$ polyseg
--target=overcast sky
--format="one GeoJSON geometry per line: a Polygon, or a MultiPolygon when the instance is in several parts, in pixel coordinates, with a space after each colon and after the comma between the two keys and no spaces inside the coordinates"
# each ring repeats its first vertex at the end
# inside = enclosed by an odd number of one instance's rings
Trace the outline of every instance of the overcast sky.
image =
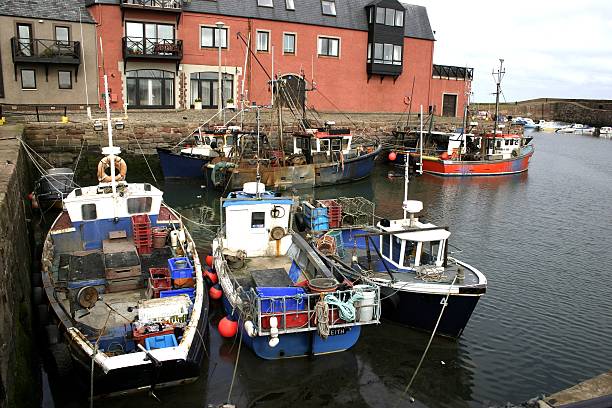
{"type": "Polygon", "coordinates": [[[436,64],[474,67],[475,77],[472,88],[474,102],[494,101],[495,82],[490,72],[499,67],[499,58],[503,58],[507,73],[502,81],[502,91],[506,101],[512,101],[543,97],[612,99],[612,0],[515,0],[506,2],[486,0],[457,1],[453,0],[407,0],[411,3],[426,6],[432,28],[436,38],[434,60],[436,64]]]}

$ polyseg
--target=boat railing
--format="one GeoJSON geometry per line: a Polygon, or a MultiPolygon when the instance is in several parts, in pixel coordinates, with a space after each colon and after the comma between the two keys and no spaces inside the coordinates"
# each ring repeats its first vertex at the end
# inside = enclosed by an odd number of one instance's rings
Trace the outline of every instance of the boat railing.
{"type": "Polygon", "coordinates": [[[310,331],[317,331],[321,334],[340,334],[350,327],[380,323],[381,310],[380,289],[376,286],[367,285],[367,288],[356,288],[320,293],[300,293],[295,295],[277,296],[256,296],[255,315],[258,336],[269,336],[274,325],[270,320],[276,317],[278,334],[296,333],[310,331]],[[370,293],[367,298],[362,295],[366,292],[370,293]]]}

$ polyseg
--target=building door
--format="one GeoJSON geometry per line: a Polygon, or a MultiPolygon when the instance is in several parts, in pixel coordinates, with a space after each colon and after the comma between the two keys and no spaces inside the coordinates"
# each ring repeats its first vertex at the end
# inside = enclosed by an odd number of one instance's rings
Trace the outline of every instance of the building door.
{"type": "Polygon", "coordinates": [[[449,117],[455,117],[456,115],[457,99],[457,95],[449,94],[444,94],[443,97],[443,101],[442,116],[449,117]]]}
{"type": "Polygon", "coordinates": [[[306,81],[300,76],[292,74],[288,74],[281,77],[282,84],[277,91],[279,98],[283,106],[297,109],[300,113],[304,110],[306,95],[306,81]]]}
{"type": "Polygon", "coordinates": [[[135,70],[126,72],[127,92],[128,106],[131,108],[174,108],[174,73],[168,71],[156,70],[150,70],[135,70]]]}
{"type": "MultiPolygon", "coordinates": [[[[199,72],[190,74],[190,103],[193,107],[196,99],[200,99],[202,103],[203,108],[218,108],[218,72],[199,72]]],[[[228,100],[233,100],[233,75],[229,74],[223,74],[223,82],[222,97],[225,106],[228,100]]]]}
{"type": "Polygon", "coordinates": [[[20,55],[27,56],[32,56],[33,52],[33,45],[32,24],[17,24],[18,44],[19,51],[20,55]]]}

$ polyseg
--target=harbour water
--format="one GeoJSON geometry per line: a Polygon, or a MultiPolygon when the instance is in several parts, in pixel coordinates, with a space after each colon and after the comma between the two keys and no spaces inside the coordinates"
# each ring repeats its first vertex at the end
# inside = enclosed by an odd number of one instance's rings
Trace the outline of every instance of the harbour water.
{"type": "MultiPolygon", "coordinates": [[[[610,369],[612,362],[612,290],[609,268],[612,263],[612,168],[609,161],[612,150],[612,141],[579,135],[534,133],[535,154],[528,172],[514,176],[451,179],[425,175],[411,178],[409,196],[425,203],[424,219],[450,227],[455,256],[479,268],[489,279],[488,293],[482,298],[460,340],[435,339],[409,395],[414,397],[416,407],[466,407],[501,406],[509,402],[517,404],[542,394],[549,394],[610,369]]],[[[258,359],[249,349],[242,347],[230,401],[240,407],[350,407],[387,407],[411,405],[404,390],[429,339],[427,334],[388,323],[365,328],[356,347],[346,352],[309,359],[266,361],[258,359]]],[[[204,407],[227,402],[239,346],[237,341],[220,339],[214,323],[222,317],[220,309],[213,306],[208,362],[204,364],[200,380],[192,385],[156,392],[161,404],[146,396],[98,400],[95,407],[132,407],[144,404],[163,407],[204,407]]],[[[359,195],[375,201],[379,215],[400,217],[403,197],[403,178],[388,177],[389,172],[400,172],[380,163],[371,178],[353,184],[296,193],[315,194],[316,198],[359,195]]],[[[162,182],[166,201],[195,221],[218,225],[218,195],[202,189],[199,182],[162,182]]],[[[54,387],[56,406],[84,406],[86,399],[78,400],[54,387]]],[[[203,254],[213,234],[210,229],[190,226],[203,254]]],[[[127,180],[139,178],[133,171],[127,180]]]]}

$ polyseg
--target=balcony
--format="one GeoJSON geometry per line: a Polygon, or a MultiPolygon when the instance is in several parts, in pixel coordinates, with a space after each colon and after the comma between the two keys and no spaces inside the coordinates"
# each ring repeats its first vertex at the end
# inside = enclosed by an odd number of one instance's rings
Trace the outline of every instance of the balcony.
{"type": "Polygon", "coordinates": [[[20,39],[14,36],[11,40],[12,55],[14,63],[32,63],[55,64],[61,64],[80,65],[81,61],[81,46],[79,41],[62,41],[43,39],[20,39]]]}
{"type": "Polygon", "coordinates": [[[469,80],[473,80],[473,68],[451,66],[441,65],[435,65],[434,63],[433,67],[432,76],[435,78],[448,79],[469,80]]]}
{"type": "Polygon", "coordinates": [[[182,10],[183,0],[120,0],[120,5],[122,9],[137,9],[156,10],[172,12],[180,13],[182,10]]]}
{"type": "Polygon", "coordinates": [[[182,59],[183,51],[182,47],[183,43],[182,40],[175,40],[137,37],[123,37],[123,54],[124,60],[131,59],[163,59],[180,61],[182,59]]]}

